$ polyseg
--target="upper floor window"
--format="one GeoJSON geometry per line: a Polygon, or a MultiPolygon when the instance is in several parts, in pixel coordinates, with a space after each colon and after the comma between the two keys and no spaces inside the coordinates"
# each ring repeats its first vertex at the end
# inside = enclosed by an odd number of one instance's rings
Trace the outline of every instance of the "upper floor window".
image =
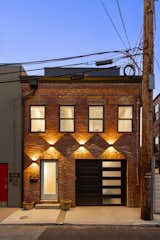
{"type": "Polygon", "coordinates": [[[159,118],[159,104],[157,103],[154,107],[155,120],[158,120],[159,118]]]}
{"type": "Polygon", "coordinates": [[[30,131],[33,132],[45,132],[45,106],[30,106],[30,131]]]}
{"type": "Polygon", "coordinates": [[[133,107],[131,106],[119,106],[118,109],[118,132],[132,132],[133,130],[133,107]]]}
{"type": "Polygon", "coordinates": [[[159,150],[159,136],[155,136],[154,139],[154,151],[156,154],[159,150]]]}
{"type": "Polygon", "coordinates": [[[104,107],[102,106],[89,106],[89,132],[103,132],[104,130],[104,107]]]}
{"type": "Polygon", "coordinates": [[[75,116],[73,115],[75,115],[74,111],[75,113],[75,107],[73,106],[60,106],[60,132],[74,132],[75,128],[75,116]]]}

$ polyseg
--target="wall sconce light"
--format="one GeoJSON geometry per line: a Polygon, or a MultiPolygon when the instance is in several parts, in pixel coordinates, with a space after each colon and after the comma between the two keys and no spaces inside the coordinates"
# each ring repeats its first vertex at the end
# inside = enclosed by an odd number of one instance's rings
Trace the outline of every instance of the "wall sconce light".
{"type": "Polygon", "coordinates": [[[31,159],[32,159],[32,162],[36,162],[39,158],[39,156],[37,155],[33,155],[31,159]]]}
{"type": "Polygon", "coordinates": [[[80,147],[84,147],[84,143],[83,145],[81,142],[80,147]]]}
{"type": "Polygon", "coordinates": [[[54,147],[54,143],[50,143],[50,147],[54,147]]]}
{"type": "Polygon", "coordinates": [[[110,145],[107,150],[108,152],[113,153],[115,150],[116,149],[112,146],[114,145],[110,145]]]}

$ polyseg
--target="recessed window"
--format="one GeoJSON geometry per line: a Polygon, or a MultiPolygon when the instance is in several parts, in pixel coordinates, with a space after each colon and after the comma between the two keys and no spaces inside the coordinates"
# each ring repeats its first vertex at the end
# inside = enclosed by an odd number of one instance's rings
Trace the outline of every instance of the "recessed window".
{"type": "Polygon", "coordinates": [[[159,151],[159,136],[155,136],[154,139],[154,153],[160,152],[159,151]]]}
{"type": "Polygon", "coordinates": [[[45,132],[45,106],[30,106],[30,131],[33,132],[45,132]]]}
{"type": "Polygon", "coordinates": [[[103,111],[103,106],[89,106],[89,132],[103,132],[103,115],[104,115],[103,113],[104,109],[103,111]]]}
{"type": "Polygon", "coordinates": [[[75,126],[74,121],[74,106],[60,106],[60,132],[74,132],[74,126],[75,128],[74,124],[75,126]]]}
{"type": "Polygon", "coordinates": [[[159,106],[158,102],[155,106],[154,110],[155,116],[155,120],[158,120],[159,118],[159,106]]]}
{"type": "Polygon", "coordinates": [[[131,106],[119,106],[118,109],[118,132],[132,132],[133,124],[133,107],[131,106]]]}
{"type": "Polygon", "coordinates": [[[159,137],[157,135],[155,138],[155,145],[159,145],[159,137]]]}

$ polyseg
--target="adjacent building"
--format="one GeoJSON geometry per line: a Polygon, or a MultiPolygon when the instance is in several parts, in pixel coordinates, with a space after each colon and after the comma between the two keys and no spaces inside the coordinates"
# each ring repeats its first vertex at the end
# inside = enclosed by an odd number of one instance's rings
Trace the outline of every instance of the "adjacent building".
{"type": "Polygon", "coordinates": [[[155,163],[156,173],[160,173],[160,94],[159,94],[154,98],[153,103],[153,110],[154,114],[153,119],[153,131],[154,141],[153,139],[154,145],[154,151],[155,163]]]}
{"type": "Polygon", "coordinates": [[[23,135],[22,137],[23,129],[22,93],[21,89],[20,76],[24,72],[21,66],[9,64],[0,65],[0,130],[1,134],[0,147],[0,206],[17,207],[21,207],[22,197],[22,169],[23,135]]]}
{"type": "Polygon", "coordinates": [[[64,199],[68,199],[72,200],[72,206],[83,205],[122,205],[130,207],[140,207],[140,201],[139,170],[140,150],[140,122],[141,76],[120,76],[119,69],[99,69],[95,68],[75,69],[46,68],[44,76],[31,76],[21,78],[23,94],[28,96],[24,101],[24,145],[23,168],[23,176],[24,186],[23,195],[24,201],[39,203],[57,203],[64,199]],[[35,90],[30,94],[30,87],[29,82],[35,90]]]}

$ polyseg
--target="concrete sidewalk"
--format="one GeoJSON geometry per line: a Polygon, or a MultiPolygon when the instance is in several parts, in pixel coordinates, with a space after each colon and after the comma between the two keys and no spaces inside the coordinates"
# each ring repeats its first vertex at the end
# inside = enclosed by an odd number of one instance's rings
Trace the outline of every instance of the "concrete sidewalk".
{"type": "Polygon", "coordinates": [[[144,226],[160,226],[160,215],[155,215],[153,221],[144,221],[140,219],[140,208],[114,207],[100,207],[98,206],[90,207],[75,207],[68,211],[63,211],[59,209],[34,209],[26,211],[22,209],[18,209],[4,219],[0,223],[1,225],[14,224],[46,225],[62,224],[79,225],[109,225],[144,226]]]}
{"type": "Polygon", "coordinates": [[[17,208],[11,208],[3,207],[5,208],[1,207],[0,208],[0,223],[2,221],[13,213],[17,211],[19,209],[17,208]]]}
{"type": "Polygon", "coordinates": [[[118,207],[120,206],[114,207],[104,207],[106,206],[101,207],[97,207],[93,206],[95,207],[79,207],[73,208],[69,211],[67,213],[64,222],[66,224],[75,224],[79,225],[83,224],[92,225],[136,225],[143,225],[160,226],[160,215],[155,215],[153,221],[144,221],[140,219],[140,209],[138,208],[118,207]]]}
{"type": "Polygon", "coordinates": [[[0,224],[36,224],[41,225],[56,224],[56,221],[60,212],[60,210],[58,209],[37,209],[27,210],[19,209],[13,213],[6,218],[0,222],[0,224]]]}

